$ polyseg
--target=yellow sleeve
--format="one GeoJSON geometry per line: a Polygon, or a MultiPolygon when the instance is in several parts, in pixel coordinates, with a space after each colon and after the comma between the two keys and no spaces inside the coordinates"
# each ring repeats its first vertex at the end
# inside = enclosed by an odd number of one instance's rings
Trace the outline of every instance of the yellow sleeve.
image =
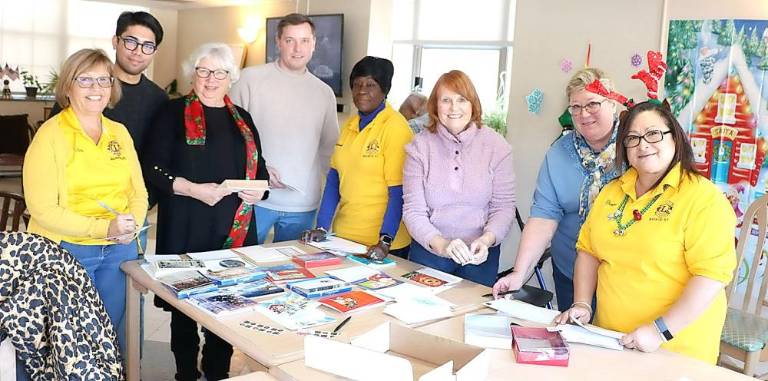
{"type": "Polygon", "coordinates": [[[383,143],[384,165],[384,179],[388,187],[395,186],[403,185],[403,169],[406,156],[405,147],[413,138],[413,133],[406,121],[403,117],[398,114],[391,117],[386,129],[386,139],[383,143]]]}
{"type": "Polygon", "coordinates": [[[65,190],[65,184],[61,184],[71,147],[61,147],[68,144],[59,131],[59,118],[52,118],[37,132],[26,153],[23,169],[23,180],[26,203],[33,220],[44,229],[65,236],[74,236],[94,238],[103,238],[107,236],[109,220],[85,216],[72,212],[59,203],[62,196],[58,193],[65,190]]]}
{"type": "Polygon", "coordinates": [[[128,201],[130,213],[133,215],[135,220],[138,225],[143,225],[147,213],[148,205],[148,195],[143,178],[141,167],[132,139],[127,130],[121,126],[122,130],[120,134],[121,141],[122,146],[127,147],[127,158],[131,164],[131,189],[128,193],[129,200],[128,201]]]}
{"type": "MultiPolygon", "coordinates": [[[[730,282],[736,265],[736,257],[734,241],[734,235],[736,224],[736,216],[729,202],[719,190],[713,189],[710,197],[702,197],[700,191],[690,192],[698,199],[693,204],[696,210],[690,211],[684,233],[684,256],[689,270],[692,274],[706,277],[726,284],[730,282]]],[[[703,183],[699,179],[699,184],[703,183]]]]}

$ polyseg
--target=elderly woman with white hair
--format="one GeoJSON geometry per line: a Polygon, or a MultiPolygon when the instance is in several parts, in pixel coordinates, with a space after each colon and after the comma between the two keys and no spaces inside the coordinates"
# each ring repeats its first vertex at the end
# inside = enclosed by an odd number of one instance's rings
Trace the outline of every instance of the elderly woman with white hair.
{"type": "MultiPolygon", "coordinates": [[[[243,191],[235,193],[218,186],[226,179],[269,179],[258,133],[249,114],[243,109],[234,105],[227,95],[231,85],[240,77],[229,46],[214,43],[204,45],[197,49],[182,68],[194,87],[187,96],[170,101],[157,115],[152,134],[149,139],[144,164],[144,176],[158,191],[157,253],[179,254],[258,244],[253,204],[267,197],[266,191],[243,191]]],[[[176,380],[197,380],[200,376],[197,366],[199,341],[196,322],[156,297],[155,304],[172,312],[171,327],[171,346],[177,365],[176,380]]],[[[203,347],[202,368],[208,381],[228,378],[232,346],[209,331],[205,331],[205,343],[203,347]]]]}

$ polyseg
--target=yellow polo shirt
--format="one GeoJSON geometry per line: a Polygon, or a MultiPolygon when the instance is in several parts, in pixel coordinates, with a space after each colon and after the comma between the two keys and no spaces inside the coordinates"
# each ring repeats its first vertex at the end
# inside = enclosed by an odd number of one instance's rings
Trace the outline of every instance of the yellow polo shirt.
{"type": "MultiPolygon", "coordinates": [[[[651,323],[666,312],[680,297],[689,280],[694,276],[703,276],[725,284],[729,283],[736,265],[734,238],[736,219],[734,212],[723,193],[713,183],[701,176],[682,176],[679,163],[665,176],[660,185],[638,198],[635,193],[636,171],[632,168],[622,176],[605,186],[597,198],[579,234],[577,249],[592,255],[600,261],[597,277],[597,305],[595,324],[602,327],[628,333],[643,325],[651,323]],[[623,236],[613,235],[618,225],[607,217],[616,211],[625,196],[629,196],[621,222],[625,223],[631,218],[633,209],[641,210],[659,193],[661,197],[642,215],[642,219],[628,228],[623,236]]],[[[676,333],[672,340],[663,344],[663,348],[691,356],[713,364],[717,361],[721,333],[725,320],[727,305],[724,291],[720,291],[708,308],[688,326],[676,333]]]]}
{"type": "MultiPolygon", "coordinates": [[[[333,223],[333,230],[338,236],[367,245],[377,244],[388,200],[388,187],[402,185],[405,152],[404,147],[411,140],[413,135],[405,118],[388,104],[363,131],[359,131],[359,115],[352,116],[342,129],[331,159],[331,167],[337,170],[339,174],[340,201],[333,223]]],[[[410,237],[401,219],[399,228],[392,245],[392,249],[400,249],[410,244],[410,237]]]]}
{"type": "Polygon", "coordinates": [[[70,106],[42,125],[32,142],[26,154],[23,170],[25,197],[31,215],[31,219],[28,231],[42,235],[58,243],[62,241],[86,245],[105,245],[114,243],[105,239],[110,221],[115,217],[113,213],[101,206],[99,201],[120,213],[131,213],[139,224],[143,223],[148,208],[147,192],[145,188],[137,155],[131,138],[125,126],[102,116],[103,133],[96,144],[83,130],[70,106]]]}

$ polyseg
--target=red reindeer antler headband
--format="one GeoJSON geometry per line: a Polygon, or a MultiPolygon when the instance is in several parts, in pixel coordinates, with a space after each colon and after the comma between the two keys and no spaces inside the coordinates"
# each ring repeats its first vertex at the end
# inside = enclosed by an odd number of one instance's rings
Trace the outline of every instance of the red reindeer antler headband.
{"type": "Polygon", "coordinates": [[[631,107],[635,104],[625,96],[617,92],[613,91],[608,91],[600,81],[599,79],[595,79],[595,80],[586,86],[585,85],[585,90],[606,97],[606,98],[614,100],[627,107],[631,107]]]}

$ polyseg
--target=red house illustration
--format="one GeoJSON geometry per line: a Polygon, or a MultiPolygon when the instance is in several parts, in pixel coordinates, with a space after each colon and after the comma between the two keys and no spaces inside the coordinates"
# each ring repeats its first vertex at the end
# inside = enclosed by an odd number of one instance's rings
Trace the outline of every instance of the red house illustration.
{"type": "Polygon", "coordinates": [[[739,44],[734,44],[730,49],[730,59],[721,59],[716,63],[709,82],[705,84],[702,78],[696,85],[696,94],[681,111],[678,119],[684,129],[688,128],[690,141],[693,150],[696,168],[715,183],[732,184],[747,182],[753,186],[757,185],[760,169],[764,161],[768,146],[763,136],[758,136],[759,115],[766,105],[760,95],[760,91],[746,63],[743,52],[739,44]]]}

